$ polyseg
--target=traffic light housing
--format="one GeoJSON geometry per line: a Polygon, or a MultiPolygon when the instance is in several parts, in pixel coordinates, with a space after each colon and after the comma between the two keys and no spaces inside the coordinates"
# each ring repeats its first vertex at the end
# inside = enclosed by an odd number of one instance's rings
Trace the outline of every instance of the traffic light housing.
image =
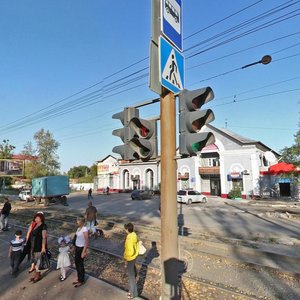
{"type": "Polygon", "coordinates": [[[129,145],[138,156],[140,160],[146,161],[152,158],[156,158],[157,154],[157,129],[156,120],[146,120],[135,117],[131,119],[129,123],[129,127],[134,131],[134,137],[129,141],[129,145]]]}
{"type": "Polygon", "coordinates": [[[121,112],[113,115],[112,118],[119,119],[124,126],[123,128],[114,130],[113,135],[120,137],[124,144],[119,146],[114,147],[112,151],[121,155],[122,159],[127,160],[136,160],[140,159],[146,161],[152,158],[156,158],[157,154],[157,129],[156,120],[146,120],[139,118],[139,109],[132,107],[127,107],[121,112]]]}
{"type": "Polygon", "coordinates": [[[180,92],[179,97],[179,108],[180,112],[179,121],[179,151],[181,155],[186,157],[190,156],[194,156],[206,146],[215,142],[215,138],[212,132],[200,132],[201,128],[206,124],[210,123],[215,119],[213,111],[211,109],[201,110],[200,109],[203,105],[210,101],[214,98],[213,90],[209,87],[203,88],[191,91],[185,89],[180,92]]]}
{"type": "Polygon", "coordinates": [[[129,140],[133,138],[134,132],[129,126],[129,121],[134,117],[138,117],[139,115],[139,110],[133,107],[127,107],[121,112],[117,113],[112,116],[113,119],[119,119],[123,125],[124,127],[119,129],[113,130],[112,134],[118,137],[120,137],[124,144],[122,145],[116,146],[111,150],[115,153],[119,153],[123,160],[135,160],[136,158],[136,154],[133,150],[128,144],[129,140]]]}

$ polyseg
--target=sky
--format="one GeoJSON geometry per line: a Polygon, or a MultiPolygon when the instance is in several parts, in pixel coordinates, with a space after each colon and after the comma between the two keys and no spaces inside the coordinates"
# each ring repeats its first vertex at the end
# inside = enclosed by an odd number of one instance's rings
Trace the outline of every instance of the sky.
{"type": "MultiPolygon", "coordinates": [[[[111,154],[114,146],[122,144],[121,140],[112,134],[112,130],[123,127],[119,121],[112,119],[112,115],[138,103],[160,96],[149,89],[149,48],[151,36],[151,1],[142,0],[116,1],[84,0],[13,0],[7,1],[1,0],[0,5],[0,140],[7,139],[16,147],[15,153],[20,153],[26,143],[33,140],[34,134],[42,128],[49,130],[60,144],[58,152],[61,171],[65,172],[74,166],[85,165],[89,166],[111,154]]],[[[226,128],[238,134],[261,142],[277,152],[294,144],[294,136],[299,128],[300,62],[300,1],[260,0],[182,0],[183,52],[185,59],[185,88],[191,90],[209,86],[214,90],[215,98],[204,107],[214,110],[215,118],[211,125],[220,128],[226,128]],[[258,64],[248,68],[242,69],[247,64],[259,61],[265,55],[272,55],[272,61],[269,65],[258,64]]],[[[146,118],[159,116],[159,103],[140,108],[140,116],[146,118]]]]}

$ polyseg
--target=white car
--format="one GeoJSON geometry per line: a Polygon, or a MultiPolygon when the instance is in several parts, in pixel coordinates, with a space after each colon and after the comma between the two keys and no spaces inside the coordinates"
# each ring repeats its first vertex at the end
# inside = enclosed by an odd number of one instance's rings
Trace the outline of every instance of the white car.
{"type": "Polygon", "coordinates": [[[189,205],[195,202],[207,203],[207,199],[206,196],[197,191],[193,190],[181,190],[177,192],[177,202],[182,203],[188,204],[189,205]]]}
{"type": "Polygon", "coordinates": [[[20,192],[18,196],[20,200],[28,202],[33,200],[32,197],[31,190],[24,190],[20,192]]]}

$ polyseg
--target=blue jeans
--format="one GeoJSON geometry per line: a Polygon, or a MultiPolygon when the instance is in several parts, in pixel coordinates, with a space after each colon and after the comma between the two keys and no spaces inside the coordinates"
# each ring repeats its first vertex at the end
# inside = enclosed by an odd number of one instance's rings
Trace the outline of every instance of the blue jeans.
{"type": "Polygon", "coordinates": [[[135,259],[131,261],[127,261],[127,271],[129,282],[129,290],[131,297],[138,297],[138,294],[136,280],[137,273],[135,265],[136,259],[135,259]]]}

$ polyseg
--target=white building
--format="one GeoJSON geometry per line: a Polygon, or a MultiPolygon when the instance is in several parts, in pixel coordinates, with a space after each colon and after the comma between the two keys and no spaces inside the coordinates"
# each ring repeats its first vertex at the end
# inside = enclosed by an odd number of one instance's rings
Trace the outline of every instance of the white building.
{"type": "MultiPolygon", "coordinates": [[[[274,180],[270,180],[269,167],[276,164],[280,155],[261,142],[249,139],[236,134],[226,129],[219,129],[208,124],[203,131],[209,131],[213,133],[215,137],[215,143],[204,148],[198,156],[183,158],[178,157],[177,162],[177,185],[178,189],[195,189],[207,195],[213,195],[227,198],[229,192],[233,189],[239,188],[242,192],[243,198],[255,195],[273,196],[276,189],[274,180]]],[[[126,191],[136,189],[144,189],[159,190],[160,180],[160,158],[146,162],[137,161],[131,162],[119,160],[110,155],[98,162],[98,190],[101,190],[107,186],[112,190],[117,191],[126,191]]],[[[278,195],[282,195],[279,191],[278,195]]]]}

